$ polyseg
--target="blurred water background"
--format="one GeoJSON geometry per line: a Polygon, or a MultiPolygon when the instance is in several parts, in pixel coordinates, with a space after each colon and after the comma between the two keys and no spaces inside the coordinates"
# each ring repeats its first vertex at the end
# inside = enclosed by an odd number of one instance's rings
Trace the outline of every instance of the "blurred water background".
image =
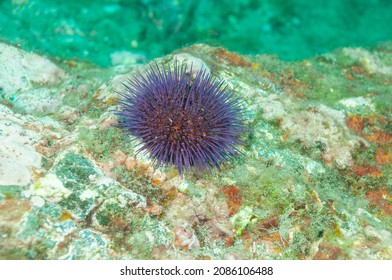
{"type": "Polygon", "coordinates": [[[219,46],[244,54],[268,53],[277,55],[284,60],[297,60],[323,53],[338,47],[351,47],[355,46],[368,47],[392,39],[392,0],[322,0],[318,1],[300,0],[226,0],[219,1],[203,0],[106,0],[93,1],[85,0],[0,0],[0,40],[13,43],[30,50],[61,59],[85,59],[102,66],[109,66],[114,63],[112,53],[130,52],[135,60],[146,60],[166,54],[176,49],[195,43],[205,43],[215,46],[219,46]]]}

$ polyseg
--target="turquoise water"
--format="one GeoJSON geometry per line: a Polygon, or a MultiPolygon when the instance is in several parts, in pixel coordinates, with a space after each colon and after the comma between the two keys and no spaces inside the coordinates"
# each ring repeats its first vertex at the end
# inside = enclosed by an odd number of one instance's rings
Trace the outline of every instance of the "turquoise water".
{"type": "Polygon", "coordinates": [[[136,60],[146,60],[169,53],[174,50],[195,43],[206,43],[216,46],[222,46],[230,50],[245,54],[266,53],[278,55],[282,60],[296,60],[327,52],[338,47],[362,46],[367,47],[392,39],[392,0],[336,0],[332,1],[286,0],[227,0],[219,1],[199,0],[195,1],[175,0],[140,0],[136,1],[118,0],[87,1],[81,0],[1,0],[0,5],[0,39],[20,45],[24,48],[63,59],[77,58],[86,59],[102,66],[112,65],[111,54],[120,51],[130,51],[136,60]]]}

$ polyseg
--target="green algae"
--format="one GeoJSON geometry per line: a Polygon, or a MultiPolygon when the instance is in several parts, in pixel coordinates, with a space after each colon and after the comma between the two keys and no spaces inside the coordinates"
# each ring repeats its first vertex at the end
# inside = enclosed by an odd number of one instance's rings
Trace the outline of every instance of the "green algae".
{"type": "MultiPolygon", "coordinates": [[[[336,231],[333,224],[338,224],[341,230],[350,235],[354,234],[363,227],[352,220],[357,214],[348,209],[347,205],[355,206],[351,209],[368,209],[373,212],[364,198],[354,195],[344,177],[336,171],[327,167],[323,167],[324,172],[317,172],[309,178],[296,171],[298,175],[294,181],[292,168],[297,169],[288,163],[279,169],[260,163],[256,165],[253,161],[252,165],[258,172],[250,171],[246,173],[239,168],[233,170],[232,175],[236,180],[236,184],[241,190],[244,203],[240,210],[232,219],[233,226],[237,229],[237,234],[240,238],[245,229],[257,235],[257,220],[262,220],[272,213],[279,213],[279,232],[282,239],[287,240],[292,229],[302,225],[304,219],[309,219],[310,226],[295,232],[288,248],[284,248],[280,257],[284,259],[294,259],[301,255],[308,255],[311,245],[322,238],[336,242],[336,231]],[[342,213],[338,220],[332,215],[328,206],[317,201],[334,201],[334,210],[342,213]],[[297,213],[296,217],[292,215],[293,211],[297,213]],[[319,198],[315,201],[315,193],[319,198]],[[248,213],[244,217],[243,213],[248,213]]],[[[370,223],[377,227],[387,228],[387,225],[382,225],[371,216],[365,215],[366,223],[370,223]]],[[[259,254],[264,254],[262,249],[259,254]]]]}
{"type": "MultiPolygon", "coordinates": [[[[292,90],[294,95],[298,95],[310,102],[322,103],[333,108],[340,106],[338,102],[345,98],[352,98],[356,97],[367,96],[372,99],[377,111],[390,115],[389,106],[392,96],[388,94],[389,90],[388,75],[380,73],[372,73],[377,69],[372,70],[367,68],[369,66],[360,61],[352,54],[347,54],[347,49],[339,49],[330,53],[307,60],[287,64],[271,56],[260,55],[252,59],[258,66],[258,70],[263,71],[267,71],[273,75],[268,75],[278,88],[292,90]]],[[[380,47],[376,53],[369,54],[370,59],[378,59],[382,56],[384,65],[392,65],[390,61],[392,57],[386,48],[380,47]]],[[[252,82],[252,76],[250,76],[249,81],[252,82]]]]}
{"type": "Polygon", "coordinates": [[[1,201],[8,198],[12,198],[16,199],[21,197],[21,194],[22,192],[25,188],[19,186],[15,186],[11,185],[9,186],[2,185],[0,188],[0,201],[1,201]]]}
{"type": "Polygon", "coordinates": [[[90,176],[97,175],[96,171],[90,162],[82,156],[75,154],[67,153],[62,160],[53,167],[54,172],[63,183],[65,188],[67,188],[73,191],[68,197],[62,199],[59,203],[59,205],[75,213],[80,218],[85,218],[88,212],[94,204],[94,200],[93,197],[87,197],[82,199],[82,195],[90,183],[90,176]]]}
{"type": "Polygon", "coordinates": [[[116,203],[109,203],[105,205],[103,209],[96,213],[96,217],[98,222],[101,226],[108,226],[113,225],[114,221],[114,219],[124,219],[128,213],[128,209],[123,207],[121,207],[116,203]]]}
{"type": "Polygon", "coordinates": [[[55,173],[63,182],[66,187],[74,191],[78,190],[82,190],[84,184],[89,184],[90,180],[89,176],[96,174],[96,171],[91,163],[83,156],[71,153],[67,153],[61,161],[56,164],[53,168],[55,173]]]}
{"type": "Polygon", "coordinates": [[[113,169],[113,173],[117,179],[121,184],[134,191],[138,193],[145,194],[150,194],[154,196],[158,190],[157,188],[153,188],[150,183],[152,179],[143,174],[139,168],[135,168],[128,170],[125,165],[121,165],[113,169]]]}
{"type": "Polygon", "coordinates": [[[25,250],[20,249],[0,248],[0,260],[24,260],[33,259],[28,257],[28,252],[25,250]]]}
{"type": "Polygon", "coordinates": [[[40,231],[40,222],[42,218],[42,216],[39,209],[38,208],[34,208],[33,210],[29,212],[29,213],[23,222],[19,231],[17,235],[18,238],[22,240],[26,240],[32,237],[33,236],[38,237],[42,237],[43,236],[42,229],[40,231]]]}
{"type": "Polygon", "coordinates": [[[40,208],[40,212],[46,216],[54,221],[60,221],[61,216],[63,212],[63,210],[57,205],[53,203],[45,202],[45,204],[44,206],[40,208]]]}
{"type": "Polygon", "coordinates": [[[105,236],[100,233],[94,231],[90,229],[83,229],[78,232],[76,239],[71,242],[70,247],[75,248],[70,253],[66,255],[64,259],[79,260],[83,256],[89,255],[92,259],[109,259],[108,252],[108,244],[109,242],[105,236]]]}
{"type": "Polygon", "coordinates": [[[129,138],[122,130],[116,127],[110,127],[106,129],[91,129],[83,128],[79,130],[79,139],[83,142],[88,153],[92,154],[93,158],[104,161],[109,159],[113,152],[113,151],[120,150],[124,152],[129,152],[133,151],[132,143],[128,140],[129,138]]]}
{"type": "Polygon", "coordinates": [[[80,197],[80,193],[75,192],[71,194],[66,198],[59,202],[59,205],[70,211],[71,211],[76,214],[78,218],[83,219],[87,217],[87,214],[94,204],[94,200],[93,198],[83,199],[83,201],[80,197]]]}
{"type": "Polygon", "coordinates": [[[252,208],[248,206],[247,206],[245,207],[244,207],[230,219],[231,222],[236,230],[236,234],[237,236],[241,236],[246,228],[250,227],[256,223],[258,219],[254,212],[252,208]]]}

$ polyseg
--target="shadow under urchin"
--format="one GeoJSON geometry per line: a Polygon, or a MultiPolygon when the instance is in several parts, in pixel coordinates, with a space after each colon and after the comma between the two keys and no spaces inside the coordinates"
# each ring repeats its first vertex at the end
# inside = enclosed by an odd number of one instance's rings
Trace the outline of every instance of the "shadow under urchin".
{"type": "Polygon", "coordinates": [[[229,161],[240,152],[236,146],[242,143],[240,136],[245,131],[242,112],[239,100],[234,97],[233,93],[223,81],[219,81],[204,70],[199,71],[191,78],[192,68],[188,70],[186,66],[176,63],[171,67],[166,68],[155,63],[146,68],[145,73],[139,73],[124,83],[125,91],[121,93],[118,102],[120,109],[114,113],[118,116],[118,124],[131,136],[139,141],[137,152],[147,152],[156,165],[175,166],[181,174],[193,169],[198,175],[201,171],[213,168],[219,168],[222,163],[229,161]]]}

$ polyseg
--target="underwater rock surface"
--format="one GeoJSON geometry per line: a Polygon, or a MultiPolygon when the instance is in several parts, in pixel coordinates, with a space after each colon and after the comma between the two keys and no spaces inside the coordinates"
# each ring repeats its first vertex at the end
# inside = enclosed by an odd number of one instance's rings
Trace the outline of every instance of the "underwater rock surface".
{"type": "Polygon", "coordinates": [[[344,48],[307,60],[295,62],[284,62],[271,55],[241,56],[222,48],[215,48],[205,45],[193,45],[156,60],[166,65],[177,61],[202,68],[225,81],[243,103],[249,132],[244,135],[244,145],[239,147],[243,154],[220,171],[214,170],[201,176],[190,173],[181,176],[175,168],[155,168],[146,155],[135,155],[135,143],[115,123],[116,91],[122,91],[122,82],[138,71],[143,71],[143,65],[117,62],[114,68],[102,68],[80,60],[54,61],[1,42],[0,56],[0,259],[392,259],[392,186],[391,175],[392,153],[391,105],[392,67],[392,43],[387,43],[374,49],[344,48]]]}

